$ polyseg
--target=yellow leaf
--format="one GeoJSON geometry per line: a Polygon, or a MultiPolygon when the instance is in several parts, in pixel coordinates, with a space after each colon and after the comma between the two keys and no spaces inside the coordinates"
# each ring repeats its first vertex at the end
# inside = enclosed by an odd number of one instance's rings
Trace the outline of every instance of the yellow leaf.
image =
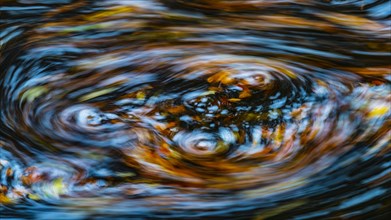
{"type": "Polygon", "coordinates": [[[249,90],[245,90],[243,91],[239,94],[239,98],[246,98],[251,96],[251,92],[249,90]]]}
{"type": "Polygon", "coordinates": [[[53,182],[53,189],[55,193],[59,195],[59,194],[63,194],[65,190],[65,186],[62,178],[57,178],[59,179],[55,179],[53,182]]]}
{"type": "Polygon", "coordinates": [[[242,100],[238,98],[231,98],[229,99],[227,100],[231,102],[237,102],[242,100]]]}
{"type": "Polygon", "coordinates": [[[93,92],[83,96],[78,99],[81,101],[86,101],[100,96],[105,95],[115,90],[117,88],[108,88],[104,89],[96,91],[93,92]]]}
{"type": "Polygon", "coordinates": [[[133,12],[135,9],[135,8],[127,6],[125,7],[115,7],[108,10],[102,12],[94,13],[93,14],[88,16],[87,19],[87,20],[91,20],[102,19],[113,16],[114,15],[125,13],[133,12]]]}
{"type": "Polygon", "coordinates": [[[116,175],[120,177],[127,178],[128,177],[132,177],[136,175],[135,173],[131,172],[118,172],[116,175]]]}
{"type": "Polygon", "coordinates": [[[234,81],[234,77],[233,79],[230,75],[232,74],[228,71],[220,71],[207,79],[208,82],[211,83],[215,83],[220,82],[227,85],[230,84],[232,84],[234,81]]]}
{"type": "Polygon", "coordinates": [[[138,93],[137,91],[136,98],[139,100],[144,100],[146,96],[146,95],[143,91],[139,91],[138,93]]]}
{"type": "Polygon", "coordinates": [[[34,194],[29,194],[28,197],[33,200],[39,200],[40,198],[38,195],[34,194]]]}
{"type": "Polygon", "coordinates": [[[31,88],[24,92],[21,98],[22,101],[27,100],[28,102],[32,102],[33,101],[38,97],[47,92],[48,92],[48,89],[44,86],[38,86],[31,88]]]}
{"type": "Polygon", "coordinates": [[[12,203],[12,200],[10,198],[3,194],[0,194],[0,204],[8,204],[12,203]]]}
{"type": "Polygon", "coordinates": [[[379,106],[381,107],[376,107],[369,112],[368,117],[371,118],[378,117],[383,115],[387,113],[390,109],[390,107],[388,106],[379,106]]]}

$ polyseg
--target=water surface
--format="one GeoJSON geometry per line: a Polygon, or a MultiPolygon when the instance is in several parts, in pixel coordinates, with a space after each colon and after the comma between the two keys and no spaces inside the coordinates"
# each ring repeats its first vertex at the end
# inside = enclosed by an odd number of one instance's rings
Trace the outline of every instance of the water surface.
{"type": "Polygon", "coordinates": [[[123,0],[81,1],[63,0],[3,0],[0,4],[0,53],[0,197],[2,218],[52,219],[111,219],[120,218],[157,219],[381,219],[390,214],[390,119],[391,1],[242,0],[238,1],[218,0],[123,0]]]}

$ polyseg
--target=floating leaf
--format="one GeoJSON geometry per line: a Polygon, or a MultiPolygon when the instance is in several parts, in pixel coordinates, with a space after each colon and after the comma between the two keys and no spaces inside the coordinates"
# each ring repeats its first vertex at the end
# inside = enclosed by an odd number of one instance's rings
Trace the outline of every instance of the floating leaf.
{"type": "Polygon", "coordinates": [[[33,200],[40,200],[40,197],[38,195],[34,194],[29,194],[28,197],[33,200]]]}
{"type": "Polygon", "coordinates": [[[116,90],[116,88],[108,88],[104,89],[96,91],[93,92],[83,96],[78,99],[81,101],[85,101],[101,96],[105,95],[116,90]]]}
{"type": "Polygon", "coordinates": [[[231,98],[229,99],[228,100],[228,101],[233,102],[238,102],[242,100],[238,98],[231,98]]]}
{"type": "Polygon", "coordinates": [[[286,204],[278,206],[277,208],[272,209],[265,212],[263,212],[254,219],[257,220],[262,220],[270,217],[275,216],[284,212],[291,210],[295,208],[303,205],[307,203],[306,202],[305,200],[299,200],[291,203],[286,204]]]}
{"type": "Polygon", "coordinates": [[[62,32],[68,33],[69,32],[79,32],[91,30],[98,29],[106,28],[111,26],[111,24],[107,22],[106,23],[102,23],[87,25],[83,25],[67,28],[63,29],[62,32]]]}
{"type": "Polygon", "coordinates": [[[102,12],[93,13],[87,17],[87,20],[94,20],[107,18],[112,16],[115,15],[126,13],[134,12],[136,8],[127,6],[125,7],[114,7],[109,9],[102,12]]]}
{"type": "Polygon", "coordinates": [[[116,175],[119,177],[125,178],[129,177],[133,177],[137,175],[136,174],[132,172],[118,172],[116,175]]]}
{"type": "Polygon", "coordinates": [[[44,189],[43,189],[46,195],[46,196],[51,197],[58,197],[63,194],[65,193],[65,188],[66,190],[65,184],[62,178],[57,178],[59,179],[55,179],[51,184],[46,185],[44,189]]]}
{"type": "Polygon", "coordinates": [[[26,101],[31,102],[33,101],[40,96],[48,92],[48,89],[44,86],[38,86],[31,88],[24,92],[21,98],[22,101],[26,101]]]}
{"type": "Polygon", "coordinates": [[[250,97],[251,95],[251,91],[248,89],[246,89],[242,91],[239,95],[239,97],[240,99],[250,97]]]}
{"type": "Polygon", "coordinates": [[[387,113],[390,109],[390,107],[385,105],[386,106],[380,106],[376,107],[369,112],[368,117],[371,118],[378,117],[383,115],[387,113]]]}
{"type": "Polygon", "coordinates": [[[146,96],[146,94],[142,91],[140,91],[136,93],[136,98],[139,100],[144,100],[146,96]]]}
{"type": "Polygon", "coordinates": [[[227,85],[230,84],[231,84],[236,80],[230,75],[232,74],[228,71],[220,71],[207,79],[208,82],[211,83],[216,83],[220,82],[227,85]]]}
{"type": "Polygon", "coordinates": [[[62,194],[64,191],[65,185],[64,187],[63,179],[61,178],[59,178],[53,181],[53,189],[60,194],[62,194]]]}
{"type": "Polygon", "coordinates": [[[12,203],[12,200],[10,198],[3,194],[0,194],[0,204],[8,204],[12,203]]]}
{"type": "Polygon", "coordinates": [[[361,30],[365,30],[376,31],[384,30],[385,26],[378,22],[361,17],[353,15],[349,15],[340,13],[318,13],[317,16],[339,25],[341,25],[361,30]]]}

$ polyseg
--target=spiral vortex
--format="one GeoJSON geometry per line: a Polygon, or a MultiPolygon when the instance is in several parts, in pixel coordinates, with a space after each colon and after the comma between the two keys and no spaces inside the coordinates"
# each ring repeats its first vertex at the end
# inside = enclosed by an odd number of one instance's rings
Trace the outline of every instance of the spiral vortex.
{"type": "Polygon", "coordinates": [[[0,118],[0,200],[4,216],[27,215],[37,219],[49,219],[58,214],[70,219],[132,217],[183,219],[218,218],[258,219],[369,218],[386,218],[390,209],[390,70],[390,51],[389,2],[385,1],[370,1],[363,6],[357,1],[312,1],[308,0],[280,1],[203,1],[156,0],[140,1],[7,1],[0,3],[3,23],[1,27],[0,118]]]}

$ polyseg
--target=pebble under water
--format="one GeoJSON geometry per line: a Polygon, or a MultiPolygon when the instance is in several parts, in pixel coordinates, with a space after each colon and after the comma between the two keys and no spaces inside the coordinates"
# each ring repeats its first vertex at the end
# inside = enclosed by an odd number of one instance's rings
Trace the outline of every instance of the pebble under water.
{"type": "Polygon", "coordinates": [[[77,0],[1,0],[0,5],[0,217],[6,219],[326,219],[387,219],[391,214],[391,147],[390,143],[391,69],[391,0],[188,0],[105,0],[97,1],[77,0]]]}

